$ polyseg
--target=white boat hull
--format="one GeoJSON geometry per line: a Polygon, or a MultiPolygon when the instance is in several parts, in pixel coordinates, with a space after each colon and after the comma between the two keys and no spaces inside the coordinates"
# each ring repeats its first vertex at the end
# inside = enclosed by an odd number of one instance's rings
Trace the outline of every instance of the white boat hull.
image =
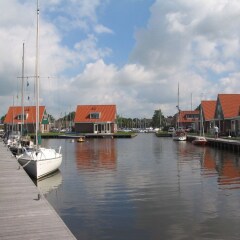
{"type": "Polygon", "coordinates": [[[187,140],[187,136],[185,132],[176,132],[175,134],[174,132],[172,138],[173,136],[173,140],[178,141],[186,141],[187,140]]]}
{"type": "Polygon", "coordinates": [[[48,149],[40,148],[39,150],[35,151],[25,151],[20,157],[19,155],[18,161],[28,174],[36,179],[38,179],[51,173],[57,170],[60,166],[62,162],[62,154],[61,154],[57,152],[53,149],[48,149]]]}
{"type": "Polygon", "coordinates": [[[173,137],[173,140],[176,141],[186,141],[186,137],[173,137]]]}

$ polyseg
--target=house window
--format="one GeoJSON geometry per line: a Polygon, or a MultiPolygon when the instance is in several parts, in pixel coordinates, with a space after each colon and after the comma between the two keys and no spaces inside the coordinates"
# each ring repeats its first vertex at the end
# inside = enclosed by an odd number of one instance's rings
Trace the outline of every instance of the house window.
{"type": "Polygon", "coordinates": [[[99,119],[100,117],[100,113],[98,112],[93,112],[91,113],[90,114],[90,119],[99,119]]]}
{"type": "Polygon", "coordinates": [[[219,104],[217,107],[217,116],[219,120],[221,117],[221,106],[219,104]]]}
{"type": "Polygon", "coordinates": [[[187,119],[198,119],[198,114],[186,114],[185,117],[187,119]]]}
{"type": "Polygon", "coordinates": [[[25,115],[20,114],[16,116],[15,119],[19,120],[23,120],[22,119],[26,120],[28,116],[28,114],[23,114],[25,115]]]}

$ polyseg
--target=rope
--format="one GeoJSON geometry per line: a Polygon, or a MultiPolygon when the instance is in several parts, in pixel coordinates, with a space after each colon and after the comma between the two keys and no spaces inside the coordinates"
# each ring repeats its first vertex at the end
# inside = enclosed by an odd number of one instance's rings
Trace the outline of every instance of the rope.
{"type": "Polygon", "coordinates": [[[30,159],[27,163],[22,166],[24,169],[31,161],[30,159]]]}

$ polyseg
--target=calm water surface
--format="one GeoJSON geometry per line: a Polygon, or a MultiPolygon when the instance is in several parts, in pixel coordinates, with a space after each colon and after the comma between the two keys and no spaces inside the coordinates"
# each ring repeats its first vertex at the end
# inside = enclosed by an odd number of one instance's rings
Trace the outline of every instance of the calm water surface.
{"type": "Polygon", "coordinates": [[[63,153],[63,161],[60,171],[51,177],[39,182],[38,186],[69,228],[77,238],[82,240],[121,239],[153,240],[158,239],[240,239],[240,162],[239,155],[206,147],[198,147],[186,142],[175,142],[170,138],[158,138],[153,134],[140,134],[132,139],[90,139],[83,143],[71,142],[67,140],[45,140],[43,144],[54,146],[62,145],[63,153]]]}

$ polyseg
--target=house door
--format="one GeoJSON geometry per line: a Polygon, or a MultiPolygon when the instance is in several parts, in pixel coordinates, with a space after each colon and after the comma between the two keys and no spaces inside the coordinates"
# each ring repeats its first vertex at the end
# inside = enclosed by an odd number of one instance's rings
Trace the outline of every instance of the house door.
{"type": "Polygon", "coordinates": [[[235,131],[235,121],[233,119],[231,122],[231,131],[235,131]]]}
{"type": "Polygon", "coordinates": [[[98,133],[98,124],[94,124],[94,133],[98,133]]]}
{"type": "Polygon", "coordinates": [[[105,124],[102,124],[100,125],[101,129],[101,133],[105,133],[106,132],[105,128],[105,124]]]}
{"type": "Polygon", "coordinates": [[[111,124],[109,123],[102,123],[100,124],[94,124],[94,133],[100,133],[98,132],[103,133],[111,133],[111,124]]]}

